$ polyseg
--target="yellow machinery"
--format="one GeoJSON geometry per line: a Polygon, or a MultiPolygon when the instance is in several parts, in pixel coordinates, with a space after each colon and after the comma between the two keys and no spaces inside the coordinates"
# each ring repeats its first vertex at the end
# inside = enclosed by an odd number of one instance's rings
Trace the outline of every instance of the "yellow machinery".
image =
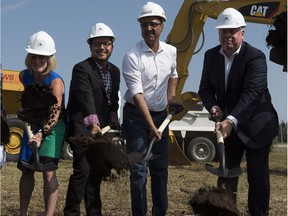
{"type": "Polygon", "coordinates": [[[2,69],[2,98],[2,102],[5,108],[7,117],[7,122],[10,129],[11,136],[10,138],[10,142],[5,146],[5,150],[7,155],[7,161],[17,161],[20,150],[21,139],[22,139],[25,127],[23,122],[17,117],[17,111],[19,111],[21,106],[20,100],[21,92],[25,89],[19,79],[19,71],[2,69]]]}
{"type": "MultiPolygon", "coordinates": [[[[180,99],[187,77],[189,76],[188,67],[192,57],[195,52],[196,46],[201,35],[204,34],[203,28],[208,17],[209,18],[216,19],[221,12],[226,8],[231,7],[236,9],[244,15],[246,22],[249,22],[263,24],[273,24],[274,17],[287,10],[287,2],[284,0],[260,0],[262,1],[254,0],[184,0],[182,5],[176,17],[172,28],[168,36],[166,42],[177,47],[177,69],[179,76],[179,82],[177,90],[177,95],[180,99]]],[[[175,137],[174,133],[170,130],[170,146],[169,163],[176,165],[188,165],[192,163],[187,157],[187,151],[185,151],[185,144],[180,148],[177,142],[181,136],[175,137]]],[[[191,149],[204,151],[204,150],[196,146],[191,149]]],[[[192,139],[192,137],[187,137],[184,139],[192,139]]],[[[286,53],[287,51],[287,42],[286,44],[286,53]]],[[[204,143],[200,143],[201,146],[204,143]]]]}

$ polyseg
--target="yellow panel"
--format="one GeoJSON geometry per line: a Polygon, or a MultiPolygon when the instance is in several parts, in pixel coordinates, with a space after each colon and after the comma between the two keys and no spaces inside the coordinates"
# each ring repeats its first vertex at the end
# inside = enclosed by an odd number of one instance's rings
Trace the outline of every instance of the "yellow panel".
{"type": "Polygon", "coordinates": [[[2,73],[2,78],[3,86],[3,90],[18,91],[23,91],[24,89],[23,85],[22,84],[19,79],[19,71],[9,70],[4,70],[3,68],[2,73]]]}

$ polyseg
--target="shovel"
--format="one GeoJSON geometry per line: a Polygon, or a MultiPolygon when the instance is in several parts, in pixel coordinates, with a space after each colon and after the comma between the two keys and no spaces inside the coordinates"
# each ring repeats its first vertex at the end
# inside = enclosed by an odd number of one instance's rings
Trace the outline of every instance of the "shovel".
{"type": "Polygon", "coordinates": [[[111,126],[107,125],[109,126],[106,126],[100,130],[101,131],[96,134],[95,135],[96,138],[98,138],[102,136],[106,133],[111,130],[111,126]]]}
{"type": "MultiPolygon", "coordinates": [[[[32,150],[33,156],[34,156],[33,161],[31,164],[25,161],[21,161],[22,164],[26,167],[32,170],[40,172],[45,172],[53,170],[55,170],[58,168],[57,165],[53,162],[48,163],[46,164],[42,164],[40,163],[39,154],[37,146],[37,142],[33,141],[30,145],[30,146],[32,150]]],[[[33,135],[33,133],[32,133],[29,125],[27,123],[26,126],[26,130],[29,138],[31,138],[33,135]]]]}
{"type": "Polygon", "coordinates": [[[241,167],[237,167],[230,169],[226,168],[225,157],[225,149],[223,136],[221,132],[219,131],[217,131],[216,136],[217,134],[217,138],[219,157],[220,163],[219,168],[212,168],[214,167],[210,164],[206,164],[205,167],[207,171],[211,173],[220,177],[224,177],[231,178],[240,176],[242,174],[242,170],[241,167]]]}
{"type": "MultiPolygon", "coordinates": [[[[157,154],[154,155],[152,152],[152,148],[157,139],[154,135],[153,137],[149,143],[148,146],[149,146],[146,154],[144,154],[140,152],[135,151],[127,155],[129,161],[134,162],[143,162],[151,160],[156,158],[160,156],[161,153],[157,154]]],[[[174,107],[170,107],[170,112],[158,129],[159,132],[163,132],[166,127],[170,122],[173,116],[174,115],[179,113],[183,110],[183,106],[176,106],[174,107]]]]}

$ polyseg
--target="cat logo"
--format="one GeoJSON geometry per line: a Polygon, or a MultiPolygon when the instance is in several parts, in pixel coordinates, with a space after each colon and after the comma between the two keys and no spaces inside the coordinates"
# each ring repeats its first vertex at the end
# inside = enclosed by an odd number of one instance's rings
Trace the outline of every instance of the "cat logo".
{"type": "Polygon", "coordinates": [[[259,6],[255,5],[253,5],[251,6],[250,15],[253,16],[262,17],[266,17],[268,9],[270,8],[267,6],[257,5],[259,6]]]}

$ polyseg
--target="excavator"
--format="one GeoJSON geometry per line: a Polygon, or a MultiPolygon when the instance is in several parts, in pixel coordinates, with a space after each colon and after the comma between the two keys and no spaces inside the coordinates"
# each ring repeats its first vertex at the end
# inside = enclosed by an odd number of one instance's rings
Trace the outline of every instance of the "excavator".
{"type": "MultiPolygon", "coordinates": [[[[270,60],[278,64],[283,65],[283,71],[287,70],[287,2],[283,0],[191,0],[184,0],[182,5],[174,21],[173,27],[167,37],[166,41],[177,48],[177,69],[179,77],[179,81],[177,89],[177,97],[181,98],[184,85],[189,75],[188,68],[190,62],[192,58],[199,50],[195,51],[200,38],[204,33],[204,26],[208,18],[216,19],[221,12],[226,8],[231,7],[236,9],[243,14],[246,22],[266,24],[273,26],[269,33],[280,36],[273,39],[266,37],[267,45],[272,47],[270,54],[270,60]],[[276,23],[275,17],[285,17],[283,25],[279,24],[279,18],[276,23]],[[281,28],[282,32],[279,33],[276,27],[281,28]]],[[[215,155],[215,146],[210,143],[215,143],[211,135],[213,130],[213,124],[209,123],[207,119],[208,113],[203,107],[200,102],[188,112],[181,120],[177,121],[171,122],[169,126],[170,132],[170,141],[169,164],[178,165],[190,165],[192,159],[206,162],[213,159],[215,155]],[[194,130],[196,123],[198,127],[194,130]]]]}
{"type": "MultiPolygon", "coordinates": [[[[204,27],[205,23],[208,18],[215,19],[226,7],[232,7],[238,10],[244,15],[246,22],[267,24],[272,26],[275,18],[281,14],[286,15],[286,28],[283,32],[287,31],[287,2],[283,0],[183,0],[183,3],[174,21],[173,27],[167,37],[166,41],[177,48],[177,69],[179,76],[179,83],[177,89],[177,97],[183,99],[183,95],[198,95],[190,92],[182,93],[186,81],[189,75],[188,67],[193,55],[200,51],[195,51],[200,37],[204,34],[204,27]]],[[[208,113],[203,107],[199,101],[191,110],[188,110],[184,117],[179,120],[172,121],[169,126],[170,137],[169,164],[174,165],[191,165],[192,161],[201,162],[210,162],[215,158],[216,150],[215,146],[216,140],[213,140],[214,123],[208,120],[208,113]]],[[[11,134],[10,142],[6,147],[7,155],[13,160],[17,160],[20,148],[20,142],[23,135],[24,126],[18,118],[17,120],[16,110],[19,110],[20,105],[17,101],[17,95],[24,89],[19,81],[17,74],[18,71],[2,70],[3,74],[3,101],[6,107],[11,134]]],[[[270,56],[270,60],[285,67],[287,64],[287,34],[280,37],[285,39],[286,44],[280,43],[270,38],[268,45],[272,47],[270,56]],[[283,51],[279,52],[279,46],[283,51]]],[[[63,149],[65,158],[72,159],[73,155],[68,144],[65,143],[63,149]]],[[[277,29],[270,30],[274,33],[277,29]]]]}
{"type": "Polygon", "coordinates": [[[21,139],[22,139],[24,133],[25,127],[24,123],[17,117],[17,111],[21,108],[20,100],[21,92],[25,89],[19,79],[19,71],[11,70],[1,69],[1,92],[2,96],[1,101],[2,105],[5,109],[6,115],[6,119],[8,126],[10,130],[10,140],[5,146],[7,161],[18,161],[18,156],[20,152],[21,139]]]}

